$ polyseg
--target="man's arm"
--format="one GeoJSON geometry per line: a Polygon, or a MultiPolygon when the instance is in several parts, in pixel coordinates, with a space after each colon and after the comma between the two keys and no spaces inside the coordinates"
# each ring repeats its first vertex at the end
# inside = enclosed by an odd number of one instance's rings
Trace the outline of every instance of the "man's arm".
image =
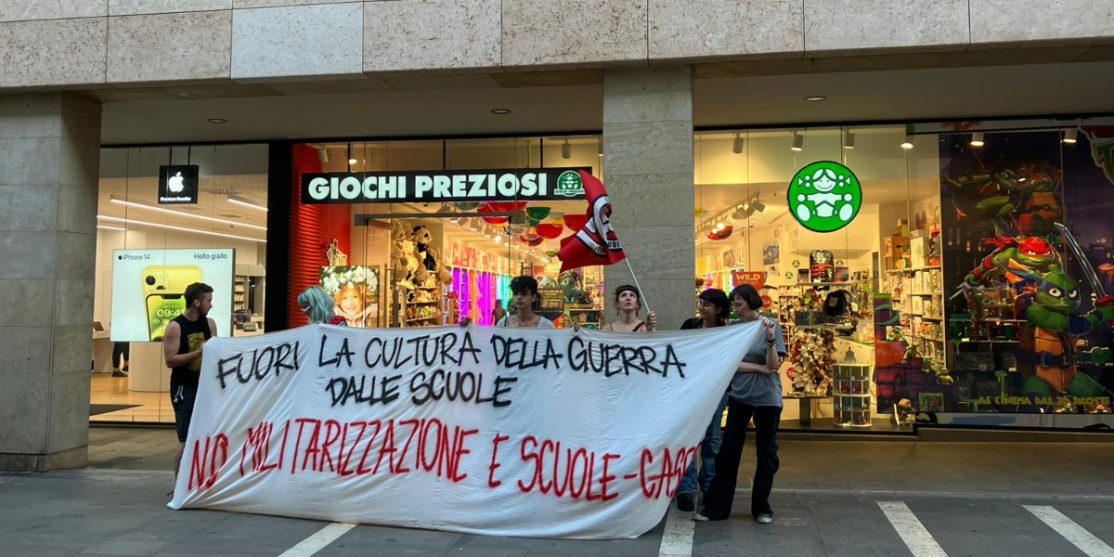
{"type": "Polygon", "coordinates": [[[211,337],[217,337],[218,333],[216,321],[211,318],[207,318],[209,327],[211,333],[211,337]]]}
{"type": "Polygon", "coordinates": [[[181,334],[180,328],[177,322],[171,322],[165,329],[163,342],[164,358],[166,365],[171,368],[186,365],[192,362],[201,356],[201,351],[199,350],[182,354],[178,354],[181,334]]]}

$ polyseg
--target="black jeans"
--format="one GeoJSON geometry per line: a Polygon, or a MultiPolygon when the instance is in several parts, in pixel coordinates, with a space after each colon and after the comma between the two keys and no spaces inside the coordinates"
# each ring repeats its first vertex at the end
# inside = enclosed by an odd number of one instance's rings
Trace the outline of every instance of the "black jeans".
{"type": "Polygon", "coordinates": [[[114,370],[119,369],[122,367],[126,368],[130,359],[130,342],[114,342],[113,347],[112,362],[114,370]]]}
{"type": "Polygon", "coordinates": [[[757,452],[757,467],[753,483],[751,509],[751,514],[756,517],[762,514],[773,515],[769,500],[774,477],[779,467],[778,448],[776,437],[782,408],[770,406],[751,406],[729,398],[727,422],[721,445],[715,461],[715,476],[705,497],[703,514],[713,520],[723,520],[730,517],[735,491],[738,472],[748,424],[753,416],[755,425],[757,452]]]}

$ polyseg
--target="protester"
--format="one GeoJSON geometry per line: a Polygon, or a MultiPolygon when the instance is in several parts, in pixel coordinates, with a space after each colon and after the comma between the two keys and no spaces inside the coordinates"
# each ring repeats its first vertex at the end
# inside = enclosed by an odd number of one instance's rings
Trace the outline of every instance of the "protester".
{"type": "Polygon", "coordinates": [[[297,296],[297,302],[302,311],[307,315],[311,324],[327,324],[343,326],[347,325],[346,317],[335,314],[335,300],[327,291],[318,286],[310,286],[297,296]]]}
{"type": "Polygon", "coordinates": [[[170,391],[172,405],[174,409],[177,435],[179,441],[174,470],[176,479],[187,438],[198,387],[202,361],[202,345],[218,332],[215,320],[206,317],[212,306],[213,287],[203,283],[193,283],[187,286],[184,295],[187,309],[166,326],[163,341],[164,358],[167,367],[171,368],[170,391]]]}
{"type": "MultiPolygon", "coordinates": [[[[720,428],[723,411],[727,401],[727,396],[725,392],[717,404],[711,420],[706,430],[700,453],[701,465],[698,478],[696,460],[692,461],[686,471],[676,494],[677,509],[688,512],[695,510],[695,490],[698,482],[702,491],[706,493],[715,474],[715,459],[720,443],[721,432],[720,428]]],[[[730,310],[727,294],[718,289],[707,289],[698,295],[698,317],[686,319],[680,329],[712,328],[726,325],[730,310]]]]}
{"type": "MultiPolygon", "coordinates": [[[[535,309],[540,303],[537,280],[530,276],[522,275],[512,279],[510,283],[510,289],[513,295],[510,303],[516,312],[512,315],[506,315],[494,323],[495,327],[516,328],[544,328],[551,329],[556,328],[552,321],[536,313],[535,309]]],[[[469,316],[461,320],[461,326],[466,326],[472,322],[469,316]]]]}
{"type": "Polygon", "coordinates": [[[506,313],[502,299],[496,299],[494,305],[492,312],[492,324],[496,323],[500,320],[506,316],[506,313]]]}
{"type": "Polygon", "coordinates": [[[748,351],[734,376],[729,390],[728,417],[723,442],[715,459],[715,476],[705,494],[703,509],[693,517],[696,521],[724,520],[729,518],[735,493],[737,475],[748,425],[753,416],[757,448],[757,467],[753,481],[751,511],[755,521],[761,524],[771,524],[773,513],[769,500],[774,476],[779,467],[778,449],[776,438],[782,407],[782,387],[778,370],[786,351],[780,324],[775,320],[760,316],[757,311],[762,305],[761,297],[751,285],[740,285],[731,292],[732,307],[739,319],[732,324],[761,320],[765,329],[765,340],[748,351]]]}
{"type": "Polygon", "coordinates": [[[642,321],[637,317],[642,305],[639,291],[636,287],[629,285],[620,285],[615,292],[615,306],[618,311],[618,320],[607,324],[602,330],[616,332],[653,332],[656,327],[656,317],[653,311],[648,312],[646,320],[642,321]]]}

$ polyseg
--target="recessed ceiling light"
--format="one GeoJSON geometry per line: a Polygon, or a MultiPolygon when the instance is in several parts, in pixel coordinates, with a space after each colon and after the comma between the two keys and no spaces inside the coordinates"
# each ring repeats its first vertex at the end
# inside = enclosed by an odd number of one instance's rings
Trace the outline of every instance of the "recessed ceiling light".
{"type": "Polygon", "coordinates": [[[491,110],[492,115],[493,114],[500,115],[506,115],[511,113],[511,110],[506,108],[496,108],[491,110]]]}
{"type": "Polygon", "coordinates": [[[350,158],[348,161],[349,166],[350,165],[354,165],[358,163],[359,162],[358,160],[354,158],[350,158]]]}
{"type": "Polygon", "coordinates": [[[804,100],[810,102],[818,102],[826,100],[826,96],[813,95],[815,96],[812,96],[804,97],[804,100]]]}
{"type": "Polygon", "coordinates": [[[228,120],[227,119],[219,118],[209,118],[206,120],[210,123],[215,124],[224,124],[228,122],[228,120]]]}

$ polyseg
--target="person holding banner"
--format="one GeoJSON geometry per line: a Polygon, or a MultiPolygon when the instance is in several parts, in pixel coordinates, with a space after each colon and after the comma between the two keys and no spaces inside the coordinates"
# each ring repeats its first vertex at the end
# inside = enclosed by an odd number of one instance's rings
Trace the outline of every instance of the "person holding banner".
{"type": "MultiPolygon", "coordinates": [[[[556,328],[552,321],[536,313],[535,308],[540,302],[540,296],[538,292],[538,283],[532,276],[522,275],[512,279],[510,283],[510,289],[512,293],[511,305],[517,311],[512,315],[505,315],[494,323],[494,327],[513,328],[533,328],[552,329],[556,328]]],[[[465,317],[460,322],[460,326],[468,326],[471,322],[470,317],[465,317]]]]}
{"type": "Polygon", "coordinates": [[[325,324],[347,326],[346,317],[335,315],[335,302],[332,296],[320,286],[310,286],[300,293],[297,299],[298,305],[307,316],[311,324],[325,324]]]}
{"type": "MultiPolygon", "coordinates": [[[[726,391],[717,404],[711,420],[706,430],[700,453],[701,466],[698,477],[695,458],[686,470],[676,494],[677,509],[681,511],[690,512],[695,510],[695,489],[698,482],[702,492],[707,493],[716,470],[715,462],[721,439],[721,421],[724,408],[727,403],[726,391]]],[[[730,306],[727,295],[720,289],[707,289],[698,295],[698,317],[688,319],[682,324],[681,329],[693,329],[718,327],[726,325],[730,312],[730,306]]]]}
{"type": "Polygon", "coordinates": [[[765,341],[749,350],[738,367],[728,392],[728,416],[722,444],[715,458],[715,475],[709,489],[705,491],[704,508],[693,517],[697,521],[725,520],[730,517],[742,451],[749,421],[754,420],[757,450],[757,467],[753,481],[751,513],[755,521],[761,524],[771,524],[773,512],[769,500],[775,474],[779,468],[778,447],[776,440],[782,406],[782,387],[778,370],[786,351],[780,324],[775,320],[760,316],[757,311],[762,305],[761,297],[753,286],[744,284],[737,287],[731,292],[732,307],[739,319],[732,324],[761,320],[765,330],[765,341]]]}
{"type": "Polygon", "coordinates": [[[530,276],[522,275],[511,280],[510,289],[513,295],[510,302],[516,311],[514,315],[506,315],[495,323],[495,327],[518,327],[554,329],[555,325],[552,321],[534,312],[540,301],[537,280],[530,276]]]}
{"type": "Polygon", "coordinates": [[[602,330],[613,332],[653,332],[656,327],[656,317],[653,311],[648,313],[645,321],[638,319],[638,314],[642,307],[639,289],[631,285],[626,284],[618,287],[615,292],[615,305],[618,311],[618,321],[607,324],[602,330]]]}
{"type": "Polygon", "coordinates": [[[202,347],[212,337],[217,335],[216,322],[207,316],[212,306],[213,287],[198,281],[187,286],[184,296],[187,309],[166,326],[163,341],[164,360],[167,367],[171,368],[170,389],[171,400],[175,415],[176,431],[179,443],[175,461],[175,479],[180,468],[198,390],[200,373],[202,368],[202,347]]]}

